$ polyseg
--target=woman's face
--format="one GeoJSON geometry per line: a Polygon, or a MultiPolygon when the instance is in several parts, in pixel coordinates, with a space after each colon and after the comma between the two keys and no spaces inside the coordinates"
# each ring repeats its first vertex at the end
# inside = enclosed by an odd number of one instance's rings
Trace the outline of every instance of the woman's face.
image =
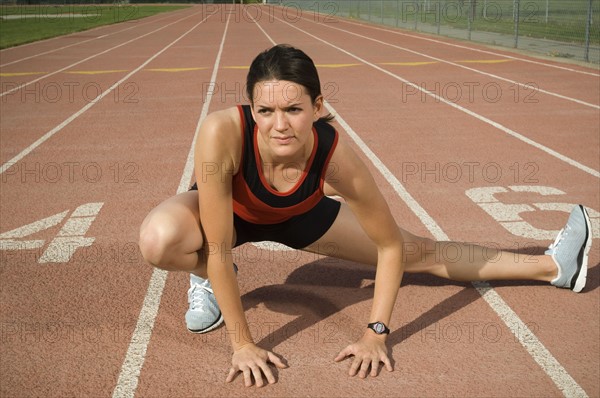
{"type": "Polygon", "coordinates": [[[254,97],[252,110],[254,119],[257,125],[262,142],[268,149],[273,157],[282,158],[298,156],[299,152],[307,148],[306,144],[311,140],[313,123],[320,117],[323,105],[323,99],[320,95],[313,104],[307,91],[303,86],[289,81],[279,80],[257,82],[254,88],[254,97]]]}

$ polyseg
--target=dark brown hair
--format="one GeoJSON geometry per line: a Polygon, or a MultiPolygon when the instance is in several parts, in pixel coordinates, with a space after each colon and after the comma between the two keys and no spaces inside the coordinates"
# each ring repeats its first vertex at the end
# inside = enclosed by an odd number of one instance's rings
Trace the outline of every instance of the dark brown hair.
{"type": "MultiPolygon", "coordinates": [[[[316,67],[311,58],[302,51],[287,44],[280,44],[262,52],[254,59],[250,67],[247,77],[246,85],[247,95],[252,105],[254,101],[254,88],[258,82],[272,80],[281,80],[290,81],[304,87],[307,91],[313,103],[321,95],[321,86],[320,81],[316,67]]],[[[335,117],[329,114],[319,120],[331,121],[335,117]]]]}

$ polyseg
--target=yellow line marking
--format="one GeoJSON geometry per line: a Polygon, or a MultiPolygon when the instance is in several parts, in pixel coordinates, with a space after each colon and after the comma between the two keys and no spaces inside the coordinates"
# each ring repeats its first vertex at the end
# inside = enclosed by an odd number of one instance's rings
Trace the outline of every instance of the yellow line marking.
{"type": "Polygon", "coordinates": [[[187,68],[159,68],[145,69],[146,71],[161,72],[171,72],[169,73],[180,72],[193,71],[209,69],[206,67],[189,67],[187,68]]]}
{"type": "MultiPolygon", "coordinates": [[[[154,72],[166,72],[171,73],[192,71],[205,70],[209,68],[205,67],[188,67],[186,68],[157,68],[145,69],[143,70],[154,72]]],[[[422,61],[420,62],[385,62],[379,63],[380,65],[399,66],[421,66],[439,63],[436,61],[422,61]]],[[[119,73],[128,72],[128,70],[99,70],[95,71],[68,71],[64,73],[73,74],[91,75],[113,73],[119,73]]],[[[460,63],[468,63],[495,64],[514,61],[511,59],[493,59],[491,60],[466,60],[454,61],[460,63]]],[[[3,73],[0,73],[0,77],[9,77],[20,76],[39,75],[49,73],[47,72],[7,72],[3,73]]],[[[353,63],[346,64],[317,64],[317,68],[342,68],[349,67],[360,66],[363,64],[353,63]]],[[[245,70],[249,68],[249,66],[224,66],[223,69],[236,69],[245,70]]]]}
{"type": "Polygon", "coordinates": [[[457,61],[455,62],[464,63],[475,63],[490,64],[503,63],[507,62],[511,62],[514,60],[510,59],[499,59],[495,60],[465,60],[457,61]]]}
{"type": "Polygon", "coordinates": [[[76,74],[91,75],[102,74],[113,73],[117,73],[128,72],[128,70],[98,70],[94,71],[68,71],[64,73],[71,74],[76,74]]]}
{"type": "Polygon", "coordinates": [[[383,65],[405,66],[420,66],[424,65],[435,64],[439,62],[433,61],[422,61],[420,62],[392,62],[380,63],[383,65]]]}
{"type": "Polygon", "coordinates": [[[0,76],[3,77],[26,76],[33,75],[45,74],[49,72],[7,72],[5,73],[0,73],[0,76]]]}

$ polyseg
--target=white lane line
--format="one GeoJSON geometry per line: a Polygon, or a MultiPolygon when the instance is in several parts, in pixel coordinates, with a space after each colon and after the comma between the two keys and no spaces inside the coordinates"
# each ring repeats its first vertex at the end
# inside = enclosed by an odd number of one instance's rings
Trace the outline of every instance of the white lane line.
{"type": "MultiPolygon", "coordinates": [[[[502,320],[528,352],[566,397],[588,397],[585,392],[527,326],[502,298],[495,291],[488,282],[472,282],[473,286],[502,320]]],[[[330,104],[326,103],[327,109],[336,116],[336,120],[380,172],[407,205],[419,218],[436,240],[441,241],[448,241],[449,237],[436,222],[426,211],[410,194],[402,184],[366,144],[360,137],[330,104]]],[[[347,51],[341,49],[279,18],[275,18],[318,40],[350,55],[347,51]]],[[[267,35],[272,42],[274,41],[267,35]]]]}
{"type": "MultiPolygon", "coordinates": [[[[144,363],[147,347],[149,343],[163,292],[168,272],[155,268],[152,274],[136,326],[131,339],[113,394],[113,398],[134,397],[142,367],[144,363]]],[[[211,84],[207,92],[206,96],[186,163],[177,192],[178,193],[187,191],[190,183],[194,165],[194,147],[200,126],[207,114],[214,91],[217,74],[229,24],[230,14],[228,16],[223,36],[215,62],[211,78],[211,84]]]]}
{"type": "Polygon", "coordinates": [[[327,110],[336,116],[336,122],[338,122],[366,156],[394,189],[398,195],[417,216],[436,240],[445,241],[451,240],[437,223],[417,201],[412,196],[397,178],[367,145],[360,137],[330,104],[326,103],[327,110]]]}
{"type": "Polygon", "coordinates": [[[556,151],[527,137],[503,125],[477,113],[446,99],[430,91],[399,76],[350,52],[345,50],[315,36],[275,16],[275,18],[310,36],[356,59],[361,62],[374,68],[435,99],[436,101],[444,103],[498,129],[511,136],[519,140],[543,151],[548,154],[600,179],[600,172],[577,161],[559,153],[556,151]]]}
{"type": "MultiPolygon", "coordinates": [[[[487,54],[491,55],[504,57],[510,59],[543,66],[591,76],[598,77],[600,76],[598,73],[589,72],[558,65],[513,56],[503,53],[495,52],[447,42],[435,39],[429,37],[406,33],[396,30],[388,29],[369,24],[365,24],[351,21],[341,17],[337,17],[337,20],[344,23],[365,27],[390,33],[403,36],[432,42],[449,46],[487,54]]],[[[327,15],[326,18],[331,18],[331,15],[327,15]]]]}
{"type": "MultiPolygon", "coordinates": [[[[51,130],[46,133],[41,137],[14,157],[0,167],[0,174],[2,174],[12,166],[18,162],[50,138],[88,110],[110,93],[117,87],[133,75],[142,69],[159,55],[175,43],[176,41],[171,43],[146,61],[113,85],[100,95],[92,100],[82,108],[51,130]]],[[[194,26],[195,27],[204,22],[211,15],[209,15],[199,23],[194,26]]]]}
{"type": "MultiPolygon", "coordinates": [[[[89,42],[95,40],[107,37],[116,34],[120,33],[145,25],[152,23],[158,22],[173,16],[173,14],[171,14],[162,18],[144,22],[140,24],[136,24],[125,29],[106,34],[96,37],[81,41],[57,48],[52,49],[47,51],[35,54],[3,64],[0,64],[0,68],[34,58],[40,56],[49,54],[58,51],[71,47],[89,42]]],[[[66,36],[62,36],[63,40],[66,36]]],[[[82,32],[76,32],[79,34],[82,32]]],[[[23,47],[21,46],[15,46],[18,47],[23,47]]]]}
{"type": "Polygon", "coordinates": [[[191,17],[200,13],[199,12],[177,20],[145,34],[139,36],[120,44],[76,62],[53,72],[44,75],[38,78],[28,82],[22,84],[4,92],[0,93],[0,97],[14,92],[23,88],[27,86],[71,68],[77,65],[87,61],[101,55],[123,46],[159,31],[169,26],[191,17]]]}
{"type": "Polygon", "coordinates": [[[573,378],[551,353],[539,340],[536,336],[492,287],[486,282],[473,282],[472,284],[486,301],[499,316],[517,338],[521,344],[542,369],[552,380],[565,397],[580,398],[588,397],[587,393],[583,389],[573,378]]]}
{"type": "Polygon", "coordinates": [[[343,29],[332,26],[329,24],[320,23],[308,18],[302,17],[303,19],[325,27],[346,33],[384,45],[388,46],[420,56],[470,71],[479,74],[516,85],[526,90],[533,90],[552,96],[565,100],[573,102],[600,110],[600,105],[594,104],[553,92],[542,89],[538,87],[532,88],[530,84],[525,84],[506,78],[453,62],[403,47],[386,42],[343,29]]]}

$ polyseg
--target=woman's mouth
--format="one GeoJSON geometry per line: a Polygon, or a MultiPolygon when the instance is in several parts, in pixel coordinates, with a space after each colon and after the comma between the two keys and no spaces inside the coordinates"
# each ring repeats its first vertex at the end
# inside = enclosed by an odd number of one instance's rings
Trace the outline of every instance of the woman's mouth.
{"type": "Polygon", "coordinates": [[[285,145],[291,143],[294,138],[293,136],[283,136],[281,137],[273,137],[273,138],[277,143],[281,145],[285,145]]]}

